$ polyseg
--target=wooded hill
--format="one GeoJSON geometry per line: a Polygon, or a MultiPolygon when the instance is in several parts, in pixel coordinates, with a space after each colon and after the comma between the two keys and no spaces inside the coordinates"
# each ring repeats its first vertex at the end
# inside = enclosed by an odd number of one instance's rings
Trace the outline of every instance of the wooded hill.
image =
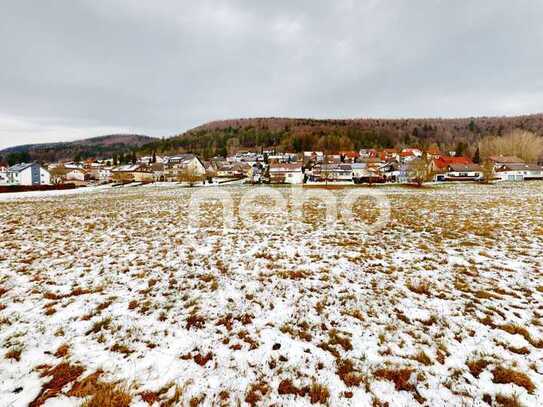
{"type": "Polygon", "coordinates": [[[217,155],[224,156],[240,150],[257,150],[274,148],[281,151],[300,152],[310,150],[319,150],[331,152],[364,148],[411,147],[428,147],[435,144],[443,151],[457,151],[473,154],[480,140],[486,136],[499,136],[507,134],[516,129],[527,130],[543,136],[543,113],[513,117],[491,117],[444,119],[361,119],[325,120],[294,118],[259,118],[216,121],[208,123],[172,137],[159,139],[141,135],[112,135],[65,143],[36,144],[15,147],[0,151],[0,160],[13,162],[32,161],[50,162],[66,159],[75,160],[89,158],[109,158],[119,154],[151,155],[154,151],[158,154],[195,153],[206,159],[217,155]]]}
{"type": "Polygon", "coordinates": [[[503,135],[515,129],[528,130],[543,136],[543,114],[510,117],[490,117],[447,119],[360,119],[332,120],[269,118],[237,119],[211,122],[170,138],[155,141],[142,147],[140,151],[146,154],[155,151],[160,154],[184,151],[200,154],[204,158],[229,154],[238,150],[258,150],[264,148],[276,148],[280,150],[298,152],[310,150],[338,151],[365,148],[403,147],[410,146],[426,147],[432,145],[438,145],[444,151],[461,149],[469,153],[474,152],[480,139],[489,135],[503,135]]]}
{"type": "Polygon", "coordinates": [[[142,135],[124,134],[115,134],[68,142],[37,144],[22,145],[5,149],[0,152],[0,157],[3,157],[4,161],[11,165],[17,162],[28,162],[32,161],[47,162],[53,162],[61,160],[83,160],[89,158],[109,158],[116,154],[129,152],[155,140],[155,138],[142,135]]]}

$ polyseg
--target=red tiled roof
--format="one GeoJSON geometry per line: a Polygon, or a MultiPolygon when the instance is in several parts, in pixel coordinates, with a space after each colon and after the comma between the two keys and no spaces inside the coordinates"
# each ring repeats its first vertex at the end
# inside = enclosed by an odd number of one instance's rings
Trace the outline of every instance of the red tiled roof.
{"type": "Polygon", "coordinates": [[[359,153],[355,151],[340,151],[339,154],[351,158],[355,158],[359,157],[359,153]]]}
{"type": "Polygon", "coordinates": [[[445,168],[449,165],[455,165],[459,164],[462,165],[466,165],[473,164],[472,160],[468,157],[461,156],[455,157],[446,156],[442,156],[433,160],[434,164],[437,168],[441,169],[445,168]]]}
{"type": "Polygon", "coordinates": [[[408,149],[401,151],[400,156],[403,157],[407,157],[415,155],[414,150],[412,149],[408,149]]]}

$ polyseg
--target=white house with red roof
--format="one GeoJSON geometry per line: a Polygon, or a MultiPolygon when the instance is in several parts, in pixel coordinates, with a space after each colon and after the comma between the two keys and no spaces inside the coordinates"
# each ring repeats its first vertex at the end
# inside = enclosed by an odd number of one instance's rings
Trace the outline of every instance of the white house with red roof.
{"type": "Polygon", "coordinates": [[[440,156],[440,157],[433,159],[430,164],[430,170],[435,173],[443,173],[447,171],[449,165],[468,165],[473,164],[471,158],[463,156],[440,156]]]}
{"type": "Polygon", "coordinates": [[[401,161],[405,162],[409,161],[422,157],[423,153],[420,149],[414,148],[404,148],[400,153],[400,157],[401,161]]]}

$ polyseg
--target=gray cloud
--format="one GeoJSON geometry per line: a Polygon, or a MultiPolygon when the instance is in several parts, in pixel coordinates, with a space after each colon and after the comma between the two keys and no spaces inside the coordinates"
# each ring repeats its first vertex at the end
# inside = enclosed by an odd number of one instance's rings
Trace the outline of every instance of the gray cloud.
{"type": "Polygon", "coordinates": [[[78,0],[39,1],[3,1],[0,19],[0,147],[15,144],[90,137],[116,131],[138,132],[161,136],[174,134],[209,120],[247,116],[380,117],[499,115],[539,112],[543,110],[543,56],[540,45],[543,41],[543,3],[538,1],[417,1],[320,1],[310,0],[262,2],[243,0],[188,1],[78,0]]]}

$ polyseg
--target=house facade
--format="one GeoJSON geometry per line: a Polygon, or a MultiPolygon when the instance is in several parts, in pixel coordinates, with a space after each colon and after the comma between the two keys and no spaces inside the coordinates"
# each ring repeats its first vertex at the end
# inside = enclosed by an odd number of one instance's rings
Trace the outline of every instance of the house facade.
{"type": "Polygon", "coordinates": [[[352,169],[352,178],[353,182],[357,184],[362,183],[377,183],[384,182],[384,178],[379,171],[372,168],[369,168],[367,164],[363,163],[354,163],[351,165],[352,169]]]}
{"type": "Polygon", "coordinates": [[[303,168],[302,164],[288,164],[290,163],[275,164],[271,163],[269,167],[269,173],[270,183],[275,184],[302,184],[304,181],[304,177],[303,168]]]}
{"type": "Polygon", "coordinates": [[[193,154],[180,154],[182,155],[164,158],[164,176],[166,181],[176,181],[179,176],[185,171],[191,172],[194,176],[205,177],[206,173],[206,168],[200,159],[193,154]]]}
{"type": "Polygon", "coordinates": [[[51,177],[49,172],[38,163],[22,163],[9,167],[6,172],[7,185],[22,185],[26,186],[39,185],[51,185],[51,177]]]}
{"type": "Polygon", "coordinates": [[[320,164],[315,166],[314,166],[311,174],[309,177],[311,181],[318,182],[353,182],[353,175],[352,164],[320,164]]]}
{"type": "Polygon", "coordinates": [[[133,165],[126,165],[118,167],[112,170],[112,177],[114,181],[119,182],[152,182],[155,180],[153,171],[149,167],[139,164],[133,165]]]}
{"type": "Polygon", "coordinates": [[[78,169],[72,169],[67,172],[65,176],[65,180],[68,181],[77,181],[81,182],[85,181],[85,177],[86,175],[84,170],[78,169]]]}
{"type": "Polygon", "coordinates": [[[539,180],[543,179],[543,167],[535,164],[517,163],[511,164],[504,164],[500,165],[495,169],[495,173],[498,180],[505,181],[516,181],[535,180],[539,180]]]}
{"type": "Polygon", "coordinates": [[[479,180],[483,178],[483,170],[481,166],[477,164],[448,164],[446,171],[436,175],[435,178],[436,181],[475,181],[479,180]]]}
{"type": "Polygon", "coordinates": [[[7,174],[7,168],[5,167],[0,166],[0,185],[7,185],[8,181],[7,174]]]}

